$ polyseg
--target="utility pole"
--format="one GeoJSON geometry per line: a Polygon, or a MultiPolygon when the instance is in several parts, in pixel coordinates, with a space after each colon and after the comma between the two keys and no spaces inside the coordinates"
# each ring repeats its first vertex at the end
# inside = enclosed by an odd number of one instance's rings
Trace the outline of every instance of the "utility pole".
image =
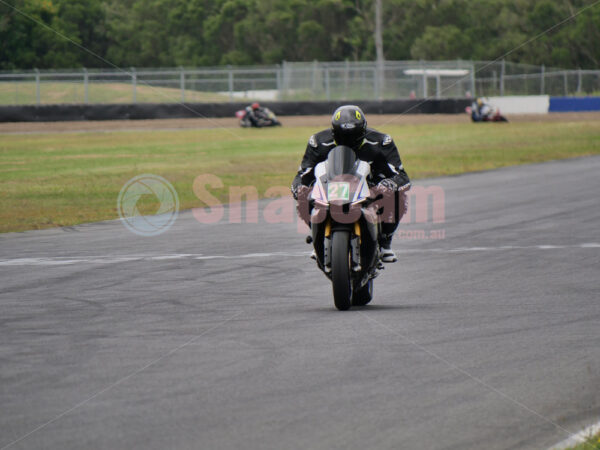
{"type": "Polygon", "coordinates": [[[375,0],[375,32],[376,62],[377,90],[379,99],[383,99],[384,83],[384,58],[382,32],[382,0],[375,0]]]}

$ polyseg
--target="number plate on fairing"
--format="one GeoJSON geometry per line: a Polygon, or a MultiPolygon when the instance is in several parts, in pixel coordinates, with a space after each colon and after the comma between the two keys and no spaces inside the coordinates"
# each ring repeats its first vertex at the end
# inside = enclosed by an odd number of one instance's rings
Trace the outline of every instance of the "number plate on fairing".
{"type": "Polygon", "coordinates": [[[328,185],[328,197],[329,201],[336,200],[342,200],[349,201],[350,189],[350,183],[346,182],[330,182],[328,185]]]}

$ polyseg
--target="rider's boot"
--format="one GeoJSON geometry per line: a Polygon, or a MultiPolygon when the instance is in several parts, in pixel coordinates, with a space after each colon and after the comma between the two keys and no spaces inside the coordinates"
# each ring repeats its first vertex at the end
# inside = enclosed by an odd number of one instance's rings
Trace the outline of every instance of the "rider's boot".
{"type": "Polygon", "coordinates": [[[393,263],[397,261],[397,257],[395,253],[391,248],[391,244],[393,235],[381,235],[379,240],[380,248],[380,257],[383,262],[388,263],[393,263]]]}

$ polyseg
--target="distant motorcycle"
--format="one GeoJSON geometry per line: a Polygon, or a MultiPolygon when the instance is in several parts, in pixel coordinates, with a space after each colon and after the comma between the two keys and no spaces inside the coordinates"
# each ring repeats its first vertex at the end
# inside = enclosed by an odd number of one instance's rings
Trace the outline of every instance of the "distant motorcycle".
{"type": "MultiPolygon", "coordinates": [[[[383,267],[381,262],[378,241],[380,230],[380,214],[383,209],[378,201],[382,199],[382,195],[374,195],[369,188],[368,181],[370,166],[367,162],[356,159],[355,153],[351,148],[344,146],[337,146],[329,152],[327,160],[316,165],[314,173],[316,179],[312,191],[306,200],[305,210],[310,216],[311,234],[306,241],[313,244],[318,266],[332,282],[334,304],[338,310],[346,310],[353,306],[367,305],[373,299],[373,281],[383,267]]],[[[299,209],[302,202],[299,198],[299,209]]]]}
{"type": "Polygon", "coordinates": [[[477,101],[473,102],[471,106],[466,107],[465,112],[470,115],[472,122],[508,122],[508,119],[502,115],[499,108],[486,102],[481,99],[477,99],[477,101]]]}
{"type": "Polygon", "coordinates": [[[258,128],[265,127],[282,126],[281,122],[277,119],[276,115],[269,109],[264,107],[259,110],[255,112],[256,120],[254,123],[250,118],[246,110],[240,110],[236,112],[236,116],[240,121],[240,127],[256,127],[258,128]]]}

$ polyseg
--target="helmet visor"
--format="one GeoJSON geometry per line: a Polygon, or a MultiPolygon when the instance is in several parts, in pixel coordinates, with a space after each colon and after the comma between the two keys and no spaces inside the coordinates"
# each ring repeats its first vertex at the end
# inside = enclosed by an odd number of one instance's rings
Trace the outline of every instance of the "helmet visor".
{"type": "Polygon", "coordinates": [[[339,145],[343,145],[355,148],[356,146],[361,144],[365,136],[365,132],[364,128],[355,126],[351,128],[344,128],[343,125],[354,125],[352,124],[342,124],[342,127],[336,127],[333,131],[335,141],[339,145]]]}

